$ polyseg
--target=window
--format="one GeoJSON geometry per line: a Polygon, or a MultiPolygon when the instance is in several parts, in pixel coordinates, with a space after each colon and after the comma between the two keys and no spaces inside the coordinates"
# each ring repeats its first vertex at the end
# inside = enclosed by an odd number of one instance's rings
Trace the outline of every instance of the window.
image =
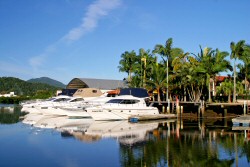
{"type": "Polygon", "coordinates": [[[108,103],[117,103],[117,104],[121,103],[123,99],[112,99],[107,102],[108,103]]]}

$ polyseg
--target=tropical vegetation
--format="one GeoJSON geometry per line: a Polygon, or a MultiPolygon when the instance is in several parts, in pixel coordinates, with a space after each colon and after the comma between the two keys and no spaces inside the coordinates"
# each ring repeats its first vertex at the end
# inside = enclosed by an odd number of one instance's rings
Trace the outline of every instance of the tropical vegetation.
{"type": "Polygon", "coordinates": [[[135,50],[122,52],[118,68],[120,72],[126,72],[128,76],[126,79],[129,87],[141,87],[146,88],[158,101],[167,100],[175,100],[176,96],[180,100],[198,101],[201,99],[206,99],[209,103],[216,99],[215,97],[222,96],[228,97],[228,101],[231,102],[231,96],[233,96],[233,102],[236,102],[236,96],[248,95],[250,76],[250,46],[243,39],[238,42],[231,42],[229,46],[231,50],[231,52],[222,51],[217,48],[204,47],[200,46],[198,53],[189,53],[178,47],[173,47],[173,38],[166,39],[165,45],[160,44],[156,44],[153,50],[140,48],[137,54],[135,50]],[[227,74],[223,83],[219,83],[216,79],[222,72],[226,72],[227,74]],[[230,60],[234,60],[232,66],[230,60]],[[154,92],[158,94],[154,96],[154,92]]]}

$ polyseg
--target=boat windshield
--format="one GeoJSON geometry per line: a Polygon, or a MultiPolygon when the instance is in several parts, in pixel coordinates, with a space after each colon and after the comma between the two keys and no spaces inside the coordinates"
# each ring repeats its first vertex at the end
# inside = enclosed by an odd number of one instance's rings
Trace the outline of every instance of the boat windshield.
{"type": "Polygon", "coordinates": [[[47,100],[45,101],[53,101],[57,98],[51,98],[47,100]]]}
{"type": "Polygon", "coordinates": [[[69,101],[71,102],[75,102],[84,101],[84,99],[82,98],[77,98],[69,101]]]}
{"type": "Polygon", "coordinates": [[[139,100],[133,99],[112,99],[110,100],[106,103],[120,104],[134,104],[139,102],[139,100]]]}
{"type": "Polygon", "coordinates": [[[60,98],[55,100],[53,101],[55,102],[68,101],[72,98],[60,98]]]}

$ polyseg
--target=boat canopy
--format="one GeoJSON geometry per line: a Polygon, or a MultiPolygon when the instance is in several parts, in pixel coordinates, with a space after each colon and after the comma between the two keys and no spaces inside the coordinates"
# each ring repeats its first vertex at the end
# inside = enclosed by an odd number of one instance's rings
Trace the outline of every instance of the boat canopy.
{"type": "Polygon", "coordinates": [[[102,95],[103,94],[100,89],[92,88],[81,88],[77,90],[73,95],[73,97],[84,97],[82,98],[87,97],[98,97],[102,95]]]}
{"type": "Polygon", "coordinates": [[[120,89],[120,91],[119,95],[130,95],[141,98],[145,98],[149,97],[147,90],[143,88],[122,88],[124,89],[120,89]]]}

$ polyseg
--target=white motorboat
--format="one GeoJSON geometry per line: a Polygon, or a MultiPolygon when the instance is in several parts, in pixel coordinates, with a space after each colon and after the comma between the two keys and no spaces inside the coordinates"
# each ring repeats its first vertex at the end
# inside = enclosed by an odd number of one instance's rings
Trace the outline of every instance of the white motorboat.
{"type": "Polygon", "coordinates": [[[34,107],[36,108],[42,113],[46,115],[56,115],[76,117],[91,117],[84,109],[88,107],[98,106],[102,105],[109,100],[113,98],[114,97],[101,96],[99,97],[98,97],[87,99],[83,101],[75,101],[76,97],[72,97],[72,99],[68,101],[60,103],[53,104],[53,106],[40,105],[39,107],[34,107]]]}
{"type": "Polygon", "coordinates": [[[68,101],[72,99],[72,97],[61,95],[63,96],[59,96],[53,97],[49,99],[42,101],[29,102],[23,103],[21,104],[22,108],[21,110],[22,112],[35,113],[40,113],[39,108],[44,107],[59,105],[62,102],[68,101]]]}
{"type": "Polygon", "coordinates": [[[104,104],[100,106],[89,107],[84,110],[95,120],[122,120],[127,119],[131,116],[153,115],[159,114],[158,108],[150,106],[147,106],[146,101],[145,103],[145,98],[141,98],[135,97],[131,95],[121,95],[123,96],[118,96],[113,98],[104,104]]]}

